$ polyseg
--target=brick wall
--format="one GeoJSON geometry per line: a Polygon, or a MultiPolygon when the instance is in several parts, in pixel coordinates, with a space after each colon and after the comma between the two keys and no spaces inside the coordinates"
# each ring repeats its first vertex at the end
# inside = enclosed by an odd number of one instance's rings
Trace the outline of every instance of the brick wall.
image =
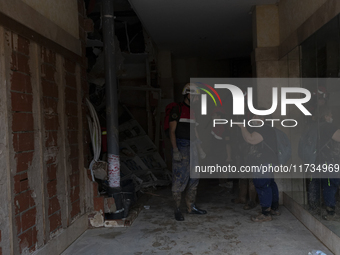
{"type": "Polygon", "coordinates": [[[0,254],[29,254],[42,247],[70,226],[81,216],[93,208],[85,202],[85,178],[88,178],[86,169],[89,163],[89,134],[86,116],[87,110],[84,99],[88,96],[88,87],[86,73],[86,63],[85,48],[86,32],[84,28],[84,1],[78,0],[79,33],[83,55],[75,59],[45,45],[32,40],[9,28],[0,26],[0,51],[1,55],[0,66],[0,83],[2,94],[0,98],[0,118],[2,131],[7,132],[8,136],[0,137],[0,152],[2,144],[8,145],[4,156],[0,153],[0,165],[3,170],[2,176],[4,181],[0,185],[0,202],[11,200],[0,212],[4,214],[7,221],[0,222],[0,254]]]}
{"type": "Polygon", "coordinates": [[[12,80],[10,93],[11,101],[12,129],[12,138],[16,170],[13,174],[14,190],[14,215],[19,246],[20,253],[26,248],[32,251],[37,240],[36,217],[36,204],[32,196],[33,191],[29,184],[28,171],[33,171],[30,167],[32,163],[35,148],[34,143],[33,98],[33,93],[30,77],[30,73],[29,60],[30,56],[29,47],[30,42],[26,39],[20,36],[15,36],[8,31],[7,35],[11,35],[11,60],[10,67],[12,80]]]}
{"type": "Polygon", "coordinates": [[[62,226],[61,221],[61,206],[57,194],[57,184],[58,180],[57,176],[59,164],[58,159],[59,146],[63,145],[57,142],[60,135],[60,128],[59,117],[61,117],[58,111],[59,98],[60,98],[58,91],[58,85],[55,78],[56,74],[56,53],[47,49],[42,46],[40,59],[41,63],[41,71],[42,103],[42,109],[43,117],[42,115],[44,130],[44,156],[46,166],[47,176],[46,184],[48,201],[48,207],[47,214],[49,231],[53,233],[59,229],[62,226]]]}
{"type": "Polygon", "coordinates": [[[74,62],[66,59],[64,67],[65,67],[65,114],[66,118],[67,134],[69,147],[69,151],[68,160],[71,167],[68,174],[70,179],[70,200],[72,209],[71,212],[71,219],[77,216],[80,212],[80,199],[79,194],[80,178],[78,150],[78,113],[77,108],[78,104],[77,97],[77,81],[75,71],[76,66],[74,62]]]}

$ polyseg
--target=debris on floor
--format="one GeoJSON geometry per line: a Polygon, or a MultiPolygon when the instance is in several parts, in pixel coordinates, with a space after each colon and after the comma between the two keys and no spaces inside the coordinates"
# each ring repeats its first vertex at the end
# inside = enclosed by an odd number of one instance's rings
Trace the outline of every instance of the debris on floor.
{"type": "Polygon", "coordinates": [[[319,250],[313,250],[307,254],[310,255],[328,255],[323,252],[319,250]]]}
{"type": "Polygon", "coordinates": [[[121,173],[122,181],[129,179],[133,179],[135,186],[135,191],[138,191],[144,188],[160,186],[168,186],[171,182],[171,175],[164,161],[160,155],[155,144],[152,141],[139,124],[133,117],[125,107],[125,110],[122,117],[126,120],[119,125],[119,134],[121,149],[121,173]]]}
{"type": "MultiPolygon", "coordinates": [[[[99,119],[92,104],[87,102],[90,110],[91,116],[88,117],[90,127],[94,156],[90,166],[92,179],[98,183],[99,192],[104,198],[103,219],[99,219],[96,214],[89,218],[91,226],[96,227],[112,227],[125,225],[124,220],[128,217],[130,209],[136,202],[139,197],[145,192],[160,186],[166,186],[170,184],[172,178],[165,162],[160,155],[156,146],[127,108],[123,106],[120,107],[119,128],[120,162],[121,184],[121,191],[115,194],[108,196],[110,188],[108,181],[106,157],[107,148],[106,147],[106,131],[105,127],[101,127],[99,119]],[[118,224],[116,220],[123,220],[118,224]],[[109,201],[110,198],[115,202],[109,201]]],[[[129,225],[133,222],[129,218],[129,225]]]]}
{"type": "MultiPolygon", "coordinates": [[[[67,249],[63,255],[74,255],[111,254],[113,250],[119,248],[119,254],[205,254],[256,255],[307,255],[312,249],[323,251],[327,254],[332,254],[310,231],[282,205],[282,215],[269,222],[257,224],[250,220],[251,216],[257,214],[257,209],[248,211],[243,210],[243,205],[231,203],[231,199],[235,197],[226,190],[216,197],[216,192],[219,188],[217,182],[213,180],[201,180],[198,189],[197,204],[209,212],[204,215],[185,214],[185,222],[176,222],[173,216],[173,199],[170,187],[160,188],[155,191],[160,196],[153,196],[143,205],[150,205],[150,211],[143,208],[131,227],[123,229],[119,228],[110,229],[106,228],[89,230],[67,249]]],[[[187,207],[183,200],[182,208],[187,207]]],[[[120,225],[119,221],[113,224],[120,225]]]]}

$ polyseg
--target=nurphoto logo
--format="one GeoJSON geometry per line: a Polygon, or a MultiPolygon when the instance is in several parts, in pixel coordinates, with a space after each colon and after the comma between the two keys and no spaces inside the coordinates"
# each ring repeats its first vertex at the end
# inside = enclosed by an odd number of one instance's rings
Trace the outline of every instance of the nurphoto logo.
{"type": "MultiPolygon", "coordinates": [[[[287,105],[294,105],[306,116],[310,116],[312,115],[303,104],[307,103],[311,98],[311,94],[309,90],[299,87],[281,87],[281,116],[287,116],[287,105]],[[305,96],[301,98],[286,98],[289,93],[301,94],[305,96]]],[[[215,89],[227,89],[231,92],[233,103],[233,115],[238,116],[245,115],[245,107],[244,92],[237,86],[230,84],[215,84],[214,88],[208,84],[200,83],[211,90],[217,97],[222,107],[222,101],[219,95],[215,89]]],[[[230,126],[238,124],[242,124],[245,126],[247,121],[248,126],[253,127],[259,127],[263,126],[265,122],[271,122],[271,125],[274,126],[275,121],[279,121],[283,127],[295,127],[299,123],[294,119],[267,119],[263,120],[259,119],[253,119],[246,121],[246,119],[236,122],[231,119],[230,120],[224,119],[213,119],[213,126],[226,124],[230,123],[230,126]]],[[[253,87],[247,87],[247,105],[250,112],[255,116],[268,116],[275,112],[278,106],[278,87],[272,87],[272,104],[270,108],[266,110],[255,109],[253,98],[253,87]]],[[[206,94],[201,94],[201,115],[207,115],[207,96],[208,93],[213,100],[216,107],[217,105],[216,100],[211,92],[204,88],[199,88],[206,92],[206,94]]]]}

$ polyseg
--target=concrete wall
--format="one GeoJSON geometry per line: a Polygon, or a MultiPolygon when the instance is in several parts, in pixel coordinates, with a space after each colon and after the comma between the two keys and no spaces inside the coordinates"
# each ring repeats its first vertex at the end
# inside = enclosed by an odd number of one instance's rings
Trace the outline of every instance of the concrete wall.
{"type": "Polygon", "coordinates": [[[259,6],[256,6],[255,9],[256,21],[254,25],[256,26],[256,37],[254,41],[255,43],[254,47],[274,47],[279,45],[279,40],[280,36],[278,8],[276,5],[263,5],[259,6]]]}
{"type": "Polygon", "coordinates": [[[277,61],[285,58],[289,53],[294,51],[301,43],[314,33],[338,14],[340,13],[340,2],[336,0],[317,0],[313,1],[303,0],[299,1],[291,0],[281,0],[278,5],[266,5],[256,6],[253,13],[253,38],[254,42],[253,61],[253,70],[257,77],[281,77],[282,72],[277,61]]]}
{"type": "Polygon", "coordinates": [[[20,32],[26,35],[27,38],[38,40],[36,34],[42,35],[44,38],[39,39],[45,43],[49,40],[56,43],[60,46],[81,56],[82,54],[81,40],[83,40],[84,16],[79,17],[73,13],[84,12],[84,5],[80,6],[78,5],[76,0],[64,1],[59,1],[27,0],[27,3],[23,2],[22,0],[12,0],[10,1],[0,1],[0,20],[3,25],[21,27],[20,32]],[[29,2],[33,7],[27,4],[29,2]],[[69,22],[75,22],[73,23],[66,24],[69,22]],[[62,5],[63,2],[66,4],[62,5]]]}
{"type": "Polygon", "coordinates": [[[78,7],[77,0],[57,0],[59,1],[51,0],[21,0],[25,3],[30,6],[41,14],[73,36],[79,39],[79,30],[78,17],[73,13],[77,13],[78,7]]]}
{"type": "MultiPolygon", "coordinates": [[[[260,6],[256,6],[253,12],[253,45],[254,49],[252,58],[253,66],[253,73],[255,77],[262,78],[266,77],[274,78],[279,77],[278,49],[279,43],[279,13],[277,5],[262,5],[260,6]]],[[[258,102],[263,102],[265,95],[266,97],[265,88],[262,92],[262,87],[258,85],[258,102]]],[[[267,107],[264,105],[259,105],[262,107],[267,107]]]]}
{"type": "Polygon", "coordinates": [[[305,40],[333,18],[340,13],[340,2],[337,0],[319,0],[311,1],[305,0],[299,1],[289,0],[285,0],[279,3],[280,36],[279,57],[282,58],[303,42],[305,40]]]}
{"type": "MultiPolygon", "coordinates": [[[[92,209],[93,204],[86,195],[89,189],[86,168],[88,164],[88,133],[84,98],[88,96],[88,86],[86,78],[86,58],[66,49],[55,42],[44,39],[45,37],[15,22],[8,23],[1,15],[0,22],[0,89],[0,121],[1,125],[0,148],[0,200],[1,204],[0,215],[0,254],[29,254],[44,247],[44,254],[58,254],[87,228],[87,217],[86,212],[92,209]]],[[[79,52],[84,52],[85,42],[85,33],[81,22],[79,29],[79,52]]],[[[82,21],[84,12],[78,13],[78,8],[71,14],[82,21]]],[[[83,1],[79,1],[79,10],[84,10],[83,1]]],[[[39,24],[47,30],[49,22],[39,24]]],[[[18,9],[18,16],[22,9],[18,9]]]]}
{"type": "Polygon", "coordinates": [[[292,0],[281,0],[279,3],[279,11],[280,33],[280,41],[281,43],[286,39],[297,29],[325,3],[328,1],[326,0],[312,0],[314,1],[306,0],[298,0],[300,1],[292,0]]]}
{"type": "MultiPolygon", "coordinates": [[[[270,5],[256,6],[253,15],[253,29],[254,49],[252,57],[253,72],[256,77],[263,78],[269,77],[294,78],[299,78],[301,73],[300,62],[300,50],[299,45],[305,40],[333,18],[340,13],[340,2],[336,0],[317,0],[313,1],[303,0],[299,1],[293,0],[281,0],[278,5],[270,5]]],[[[277,181],[279,186],[279,191],[300,191],[304,189],[303,179],[283,179],[277,181]]],[[[288,134],[292,143],[293,150],[292,155],[293,163],[300,163],[297,152],[298,141],[303,128],[300,124],[298,129],[291,130],[288,134]]],[[[268,88],[258,83],[258,101],[263,104],[268,104],[268,88]]],[[[288,110],[288,115],[302,123],[302,117],[299,111],[290,107],[288,110]]],[[[292,86],[296,87],[301,86],[298,81],[294,84],[287,84],[287,86],[292,86]]],[[[265,107],[269,105],[259,105],[265,107]]]]}

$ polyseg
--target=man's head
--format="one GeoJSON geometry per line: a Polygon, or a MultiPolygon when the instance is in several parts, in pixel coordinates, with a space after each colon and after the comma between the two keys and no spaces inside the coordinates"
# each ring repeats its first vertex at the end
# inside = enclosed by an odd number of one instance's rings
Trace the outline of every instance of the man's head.
{"type": "Polygon", "coordinates": [[[332,123],[333,119],[332,116],[332,112],[330,108],[331,107],[329,107],[325,105],[320,107],[318,112],[319,114],[319,120],[321,121],[325,121],[329,123],[332,123]]]}
{"type": "Polygon", "coordinates": [[[211,116],[212,114],[212,119],[219,119],[226,118],[226,113],[223,107],[221,106],[217,107],[216,106],[213,110],[211,116]]]}
{"type": "Polygon", "coordinates": [[[196,84],[192,83],[187,83],[184,87],[182,93],[182,94],[184,97],[184,101],[188,104],[190,104],[190,102],[194,102],[198,100],[199,99],[200,91],[196,84]]]}
{"type": "Polygon", "coordinates": [[[328,98],[328,93],[326,87],[322,86],[320,86],[313,92],[313,96],[316,97],[317,101],[317,105],[319,106],[322,106],[326,105],[328,98]]]}

